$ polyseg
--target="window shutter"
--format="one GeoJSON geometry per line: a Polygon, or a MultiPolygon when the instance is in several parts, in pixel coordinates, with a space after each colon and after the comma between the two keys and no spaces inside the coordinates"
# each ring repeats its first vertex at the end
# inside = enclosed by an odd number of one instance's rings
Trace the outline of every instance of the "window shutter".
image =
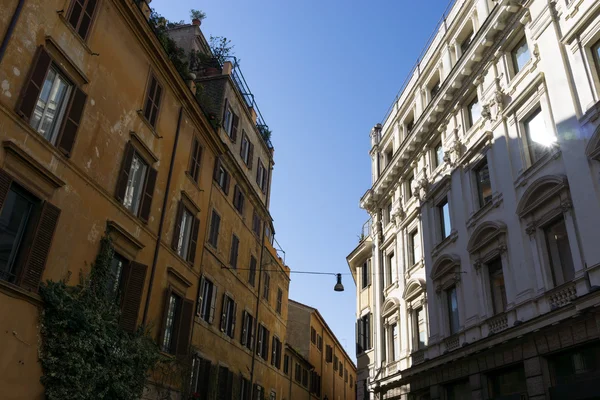
{"type": "Polygon", "coordinates": [[[194,218],[192,228],[190,246],[188,256],[188,261],[193,264],[194,262],[196,251],[198,240],[199,229],[200,221],[198,218],[194,218]]]}
{"type": "Polygon", "coordinates": [[[356,350],[357,354],[362,353],[362,321],[363,320],[359,319],[356,324],[356,338],[357,336],[356,350]]]}
{"type": "Polygon", "coordinates": [[[247,327],[246,321],[247,315],[246,311],[244,310],[242,314],[242,329],[240,342],[243,346],[246,345],[247,327]]]}
{"type": "Polygon", "coordinates": [[[178,331],[176,354],[179,356],[185,356],[189,353],[190,336],[193,319],[193,311],[194,303],[192,300],[184,299],[182,304],[180,324],[178,331]]]}
{"type": "Polygon", "coordinates": [[[216,157],[215,160],[215,165],[213,173],[213,179],[218,182],[220,166],[221,166],[221,161],[220,157],[216,157]]]}
{"type": "Polygon", "coordinates": [[[205,278],[202,276],[200,280],[200,285],[198,297],[196,313],[197,316],[202,317],[201,313],[203,300],[204,287],[206,283],[205,278]]]}
{"type": "Polygon", "coordinates": [[[200,163],[201,161],[202,149],[198,140],[195,136],[193,146],[193,147],[189,170],[190,174],[196,183],[198,183],[199,179],[200,163]]]}
{"type": "Polygon", "coordinates": [[[232,320],[230,336],[232,338],[234,338],[235,334],[235,328],[237,317],[237,305],[234,301],[233,305],[233,309],[232,320]]]}
{"type": "Polygon", "coordinates": [[[145,284],[145,280],[147,271],[147,266],[136,262],[132,262],[125,266],[123,272],[124,287],[121,303],[121,311],[120,324],[123,329],[129,332],[135,331],[140,307],[145,284]]]}
{"type": "Polygon", "coordinates": [[[143,198],[141,203],[140,212],[140,219],[147,223],[149,218],[154,190],[156,182],[157,174],[157,170],[149,167],[143,198]]]}
{"type": "Polygon", "coordinates": [[[272,349],[271,360],[271,365],[275,366],[276,356],[276,338],[274,337],[273,336],[271,345],[272,349]]]}
{"type": "MultiPolygon", "coordinates": [[[[244,140],[247,136],[245,132],[245,130],[242,130],[241,142],[240,151],[240,155],[243,161],[244,157],[244,140]]],[[[249,142],[246,138],[246,146],[247,146],[249,142]]]]}
{"type": "Polygon", "coordinates": [[[223,295],[222,308],[221,319],[220,324],[220,328],[221,332],[224,332],[226,328],[226,319],[227,315],[226,315],[228,303],[228,299],[226,294],[223,295]]]}
{"type": "Polygon", "coordinates": [[[252,316],[250,322],[250,331],[251,329],[250,336],[250,341],[249,345],[250,349],[253,349],[254,345],[255,335],[255,329],[256,321],[252,316]]]}
{"type": "Polygon", "coordinates": [[[226,399],[230,400],[232,399],[233,389],[233,372],[228,370],[227,378],[227,382],[226,399]]]}
{"type": "Polygon", "coordinates": [[[228,105],[228,100],[226,97],[225,100],[223,112],[223,116],[222,120],[223,124],[225,123],[226,111],[227,113],[228,105]]]}
{"type": "Polygon", "coordinates": [[[212,324],[214,320],[214,316],[216,308],[216,299],[218,290],[216,286],[212,284],[212,295],[210,307],[209,320],[208,322],[212,324]]]}
{"type": "Polygon", "coordinates": [[[225,171],[225,182],[224,186],[225,186],[223,189],[226,195],[228,195],[229,191],[230,181],[230,176],[228,171],[225,171]]]}
{"type": "Polygon", "coordinates": [[[170,287],[165,290],[165,296],[163,310],[163,315],[162,322],[159,339],[159,347],[163,350],[169,351],[171,349],[163,349],[163,344],[166,327],[167,319],[168,315],[168,311],[170,299],[172,293],[172,289],[170,287]]]}
{"type": "Polygon", "coordinates": [[[11,185],[12,181],[12,179],[4,170],[0,169],[0,212],[7,195],[11,185]]]}
{"type": "Polygon", "coordinates": [[[78,31],[79,35],[85,40],[87,37],[96,6],[97,0],[88,0],[86,7],[85,12],[82,16],[81,22],[79,26],[78,31]]]}
{"type": "Polygon", "coordinates": [[[264,349],[264,358],[266,362],[268,359],[269,347],[269,343],[270,331],[265,328],[265,339],[263,343],[264,349]]]}
{"type": "Polygon", "coordinates": [[[76,87],[74,89],[74,93],[71,97],[65,116],[59,138],[57,141],[57,146],[67,157],[70,156],[75,140],[78,128],[82,117],[86,102],[87,96],[80,88],[76,87]]]}
{"type": "Polygon", "coordinates": [[[234,189],[233,200],[234,206],[237,210],[239,207],[239,189],[238,185],[235,185],[234,189]]]}
{"type": "Polygon", "coordinates": [[[37,292],[51,246],[55,230],[61,211],[61,210],[48,202],[44,202],[31,246],[20,277],[20,286],[33,292],[37,292]]]}
{"type": "Polygon", "coordinates": [[[370,314],[366,314],[366,320],[364,330],[366,350],[371,348],[371,337],[370,318],[370,314]]]}
{"type": "Polygon", "coordinates": [[[253,154],[254,146],[250,141],[249,144],[249,149],[248,164],[247,164],[249,169],[251,170],[252,169],[253,161],[253,154]]]}
{"type": "Polygon", "coordinates": [[[131,142],[128,142],[125,148],[123,161],[117,182],[115,195],[117,199],[122,203],[125,197],[129,175],[130,170],[135,150],[131,142]]]}
{"type": "Polygon", "coordinates": [[[239,117],[234,113],[232,111],[232,123],[231,138],[234,143],[236,142],[237,138],[237,134],[239,121],[239,117]]]}
{"type": "Polygon", "coordinates": [[[29,74],[28,79],[24,85],[22,93],[17,106],[17,113],[29,120],[35,108],[38,98],[46,77],[49,68],[51,64],[51,58],[50,56],[43,46],[39,46],[32,64],[29,74]]]}
{"type": "Polygon", "coordinates": [[[178,203],[177,213],[176,215],[174,228],[172,242],[172,246],[173,250],[177,251],[178,246],[182,220],[184,208],[182,201],[180,200],[178,203]]]}

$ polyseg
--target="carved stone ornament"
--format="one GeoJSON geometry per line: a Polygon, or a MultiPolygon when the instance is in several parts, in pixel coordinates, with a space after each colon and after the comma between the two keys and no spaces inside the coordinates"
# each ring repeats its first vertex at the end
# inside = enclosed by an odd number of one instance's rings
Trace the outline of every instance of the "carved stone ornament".
{"type": "Polygon", "coordinates": [[[530,236],[534,235],[537,230],[537,225],[534,221],[534,223],[531,223],[526,229],[526,233],[530,236]]]}
{"type": "Polygon", "coordinates": [[[566,200],[561,203],[561,208],[563,212],[564,213],[565,213],[571,210],[573,206],[572,202],[570,200],[566,200]]]}
{"type": "Polygon", "coordinates": [[[488,104],[482,106],[481,115],[484,118],[488,120],[492,120],[492,114],[490,110],[490,105],[488,104]]]}

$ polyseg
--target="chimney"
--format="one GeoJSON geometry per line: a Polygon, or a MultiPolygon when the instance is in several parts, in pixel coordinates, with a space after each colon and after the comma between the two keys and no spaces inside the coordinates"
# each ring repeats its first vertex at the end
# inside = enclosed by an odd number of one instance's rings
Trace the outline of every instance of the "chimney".
{"type": "Polygon", "coordinates": [[[233,65],[231,61],[226,61],[223,63],[222,74],[225,75],[231,75],[232,69],[233,69],[233,65]]]}

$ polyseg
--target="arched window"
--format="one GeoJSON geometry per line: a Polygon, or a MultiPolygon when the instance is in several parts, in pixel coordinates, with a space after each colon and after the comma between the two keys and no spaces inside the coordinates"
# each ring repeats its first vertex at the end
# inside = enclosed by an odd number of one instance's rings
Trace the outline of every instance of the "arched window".
{"type": "Polygon", "coordinates": [[[407,308],[407,315],[410,320],[410,327],[412,344],[411,348],[414,353],[425,348],[428,343],[428,324],[427,301],[425,283],[424,279],[411,279],[407,284],[403,295],[407,308]]]}
{"type": "MultiPolygon", "coordinates": [[[[435,290],[438,295],[439,304],[443,311],[441,314],[442,321],[440,321],[441,333],[448,337],[456,335],[460,332],[461,328],[460,309],[459,304],[463,303],[459,300],[459,285],[461,277],[461,268],[460,257],[446,254],[439,257],[434,263],[431,274],[435,290]]],[[[446,350],[450,351],[459,346],[459,340],[451,340],[446,343],[446,350]]]]}
{"type": "MultiPolygon", "coordinates": [[[[384,337],[383,339],[384,347],[382,350],[382,358],[387,361],[388,364],[392,364],[396,362],[400,359],[400,336],[399,303],[398,299],[392,297],[387,299],[382,308],[383,328],[384,337]]],[[[397,371],[387,371],[393,373],[397,371]]]]}

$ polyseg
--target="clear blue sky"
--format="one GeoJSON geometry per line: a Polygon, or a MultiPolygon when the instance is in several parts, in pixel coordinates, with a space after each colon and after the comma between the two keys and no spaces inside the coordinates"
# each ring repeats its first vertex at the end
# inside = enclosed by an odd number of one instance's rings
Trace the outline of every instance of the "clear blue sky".
{"type": "MultiPolygon", "coordinates": [[[[278,241],[286,252],[286,261],[292,270],[349,273],[346,257],[357,245],[361,227],[369,217],[358,205],[360,198],[370,186],[369,132],[373,125],[380,122],[450,0],[377,0],[368,2],[355,0],[241,0],[204,2],[188,0],[154,0],[150,5],[169,20],[189,22],[189,10],[194,7],[207,13],[201,27],[205,35],[225,36],[232,41],[243,72],[264,117],[272,131],[276,163],[273,176],[271,209],[278,241]]],[[[350,275],[344,275],[345,293],[334,292],[335,277],[292,274],[290,298],[318,308],[348,353],[355,359],[355,285],[350,275]]]]}

